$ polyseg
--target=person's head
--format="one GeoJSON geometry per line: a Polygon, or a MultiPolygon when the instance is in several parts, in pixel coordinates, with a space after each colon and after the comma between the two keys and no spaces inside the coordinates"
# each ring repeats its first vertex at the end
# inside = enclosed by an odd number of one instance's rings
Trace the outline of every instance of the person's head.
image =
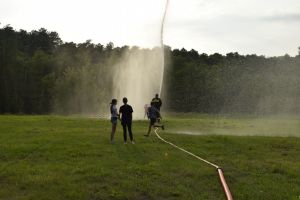
{"type": "Polygon", "coordinates": [[[156,93],[155,98],[158,98],[160,96],[157,94],[156,93]]]}
{"type": "Polygon", "coordinates": [[[123,99],[123,103],[126,104],[127,104],[128,100],[125,96],[123,99]]]}
{"type": "Polygon", "coordinates": [[[111,103],[109,104],[113,105],[117,105],[117,99],[112,99],[111,103]]]}

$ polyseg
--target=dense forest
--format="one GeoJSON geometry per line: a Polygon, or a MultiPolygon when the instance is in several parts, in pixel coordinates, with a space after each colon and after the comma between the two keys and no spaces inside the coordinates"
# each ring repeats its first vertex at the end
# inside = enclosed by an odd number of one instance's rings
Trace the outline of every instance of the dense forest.
{"type": "MultiPolygon", "coordinates": [[[[16,31],[10,26],[4,26],[0,31],[0,113],[17,113],[36,114],[59,113],[65,114],[84,113],[96,113],[105,107],[106,109],[111,97],[111,88],[113,81],[111,74],[111,69],[121,59],[121,55],[125,52],[136,51],[151,52],[155,49],[141,49],[137,47],[114,47],[113,43],[105,44],[94,44],[89,40],[79,44],[62,41],[57,32],[50,32],[45,29],[36,30],[29,32],[22,30],[16,31]]],[[[300,48],[298,56],[292,57],[288,55],[277,57],[269,57],[253,55],[240,55],[236,53],[230,53],[223,55],[217,53],[210,55],[204,53],[200,54],[196,50],[175,49],[165,46],[166,68],[163,91],[164,109],[169,111],[186,112],[217,113],[277,114],[282,113],[300,113],[300,48]]]]}

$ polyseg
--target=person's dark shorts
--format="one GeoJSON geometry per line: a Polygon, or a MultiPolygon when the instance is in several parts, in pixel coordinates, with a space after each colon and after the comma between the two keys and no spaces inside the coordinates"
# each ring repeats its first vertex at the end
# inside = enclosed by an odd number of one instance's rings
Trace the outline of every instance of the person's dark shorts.
{"type": "Polygon", "coordinates": [[[111,123],[113,124],[117,124],[118,117],[111,117],[111,123]]]}
{"type": "Polygon", "coordinates": [[[150,118],[150,124],[151,126],[154,125],[157,120],[156,118],[150,118]]]}

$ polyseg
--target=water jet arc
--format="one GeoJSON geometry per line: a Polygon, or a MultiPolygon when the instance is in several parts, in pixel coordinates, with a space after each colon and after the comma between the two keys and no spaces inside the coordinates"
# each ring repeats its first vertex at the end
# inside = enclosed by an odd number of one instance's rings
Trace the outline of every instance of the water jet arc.
{"type": "Polygon", "coordinates": [[[163,82],[164,74],[165,63],[164,52],[164,40],[163,42],[164,34],[164,28],[166,16],[169,3],[169,0],[166,0],[165,7],[162,20],[161,24],[160,39],[161,53],[162,59],[161,74],[161,78],[159,91],[159,95],[161,95],[163,82]]]}

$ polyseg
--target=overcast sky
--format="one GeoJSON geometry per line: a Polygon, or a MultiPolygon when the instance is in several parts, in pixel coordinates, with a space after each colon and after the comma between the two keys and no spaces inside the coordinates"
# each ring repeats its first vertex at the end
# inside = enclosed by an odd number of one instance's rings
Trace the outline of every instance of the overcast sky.
{"type": "MultiPolygon", "coordinates": [[[[300,44],[300,0],[170,0],[166,21],[164,42],[173,48],[196,49],[200,53],[204,52],[210,54],[216,52],[224,54],[231,52],[238,52],[242,54],[255,54],[270,56],[277,56],[286,54],[297,55],[300,44]]],[[[58,32],[63,41],[83,42],[89,38],[95,43],[105,44],[111,41],[117,46],[128,45],[136,45],[144,47],[150,47],[159,44],[160,23],[163,13],[165,0],[0,0],[0,18],[1,26],[9,24],[16,29],[24,29],[29,31],[43,27],[49,30],[58,32]]]]}

